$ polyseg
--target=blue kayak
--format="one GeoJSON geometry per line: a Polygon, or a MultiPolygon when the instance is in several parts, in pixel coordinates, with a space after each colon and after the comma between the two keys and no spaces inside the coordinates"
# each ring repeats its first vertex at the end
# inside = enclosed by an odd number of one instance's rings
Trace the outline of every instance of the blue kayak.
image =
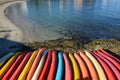
{"type": "Polygon", "coordinates": [[[63,80],[64,74],[64,65],[63,56],[63,52],[58,52],[58,65],[56,75],[55,80],[63,80]]]}

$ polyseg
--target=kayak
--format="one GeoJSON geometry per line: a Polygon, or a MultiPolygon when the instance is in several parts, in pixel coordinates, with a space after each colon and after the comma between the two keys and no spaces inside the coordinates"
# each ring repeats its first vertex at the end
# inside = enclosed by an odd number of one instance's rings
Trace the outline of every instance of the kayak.
{"type": "Polygon", "coordinates": [[[107,52],[103,49],[98,50],[100,51],[106,55],[114,59],[120,63],[120,59],[117,58],[113,56],[107,52]]]}
{"type": "Polygon", "coordinates": [[[28,52],[18,67],[14,73],[9,80],[17,80],[17,79],[22,71],[24,67],[29,59],[31,55],[31,52],[28,52]]]}
{"type": "Polygon", "coordinates": [[[62,80],[64,75],[64,65],[63,56],[63,52],[58,52],[58,67],[57,68],[55,80],[62,80]]]}
{"type": "Polygon", "coordinates": [[[74,53],[74,55],[78,63],[79,67],[81,71],[82,76],[81,77],[82,80],[91,80],[90,73],[88,68],[86,64],[81,57],[81,55],[80,57],[78,53],[74,53]]]}
{"type": "Polygon", "coordinates": [[[34,74],[37,67],[39,63],[43,52],[44,52],[45,48],[41,48],[38,52],[36,57],[32,65],[27,77],[26,80],[31,80],[34,74]]]}
{"type": "Polygon", "coordinates": [[[69,57],[71,61],[73,69],[74,75],[74,80],[80,80],[81,79],[80,76],[80,70],[76,60],[75,61],[75,57],[71,54],[69,52],[69,57]]]}
{"type": "Polygon", "coordinates": [[[53,52],[49,51],[48,52],[47,57],[43,68],[38,80],[46,80],[47,77],[46,77],[48,74],[50,67],[52,58],[51,53],[53,52]]]}
{"type": "Polygon", "coordinates": [[[19,74],[18,80],[26,80],[26,78],[31,67],[35,58],[37,54],[37,51],[34,51],[31,56],[24,68],[20,75],[19,74]]]}
{"type": "Polygon", "coordinates": [[[117,79],[111,68],[109,66],[104,60],[97,55],[95,54],[98,54],[94,51],[90,52],[95,56],[93,57],[97,57],[96,58],[99,62],[103,68],[106,74],[108,80],[117,80],[117,79]]]}
{"type": "Polygon", "coordinates": [[[98,53],[105,58],[114,64],[118,69],[120,72],[120,63],[115,60],[112,58],[99,51],[96,52],[98,53]]]}
{"type": "Polygon", "coordinates": [[[32,78],[32,80],[38,80],[38,78],[41,72],[44,65],[44,64],[46,57],[46,56],[48,52],[48,50],[45,50],[43,53],[42,57],[38,65],[34,74],[32,78]]]}
{"type": "Polygon", "coordinates": [[[120,65],[119,58],[117,58],[113,56],[104,50],[102,49],[95,51],[90,51],[92,52],[85,51],[85,53],[82,53],[84,52],[69,54],[71,53],[63,53],[62,51],[58,51],[54,50],[49,51],[44,48],[40,49],[33,52],[25,52],[11,53],[7,55],[0,59],[0,61],[2,66],[0,68],[0,80],[81,80],[119,80],[120,74],[120,65]],[[5,59],[6,58],[8,59],[5,59]]]}
{"type": "Polygon", "coordinates": [[[15,52],[10,52],[12,53],[9,53],[0,59],[0,67],[11,57],[14,53],[15,52]]]}
{"type": "Polygon", "coordinates": [[[0,79],[2,79],[2,78],[11,66],[14,62],[19,54],[20,53],[15,53],[8,61],[0,70],[0,79]]]}
{"type": "Polygon", "coordinates": [[[96,69],[99,76],[100,80],[107,80],[107,78],[103,69],[99,63],[95,58],[95,57],[92,56],[89,52],[85,50],[85,53],[93,63],[96,69]]]}
{"type": "Polygon", "coordinates": [[[116,76],[118,78],[115,80],[119,80],[120,75],[120,71],[116,68],[114,64],[99,54],[97,52],[96,56],[97,55],[105,61],[110,67],[116,76]]]}
{"type": "Polygon", "coordinates": [[[18,57],[9,69],[5,74],[3,78],[1,79],[4,80],[9,80],[9,79],[14,73],[17,68],[23,59],[27,52],[22,52],[24,53],[20,53],[20,55],[18,57]]]}
{"type": "Polygon", "coordinates": [[[52,53],[52,60],[49,73],[47,79],[48,80],[55,80],[55,76],[57,68],[57,51],[53,50],[52,53]]]}
{"type": "Polygon", "coordinates": [[[73,72],[71,63],[70,62],[68,55],[65,53],[63,55],[65,66],[65,76],[64,80],[73,80],[74,78],[72,77],[74,77],[72,72],[73,72]]]}
{"type": "Polygon", "coordinates": [[[85,62],[89,70],[91,77],[92,80],[100,80],[97,72],[93,64],[89,58],[82,52],[79,53],[79,54],[85,62]]]}

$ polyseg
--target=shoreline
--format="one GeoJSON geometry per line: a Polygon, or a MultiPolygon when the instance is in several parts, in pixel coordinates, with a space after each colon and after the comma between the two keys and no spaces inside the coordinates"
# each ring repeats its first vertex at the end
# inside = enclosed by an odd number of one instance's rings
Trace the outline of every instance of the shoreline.
{"type": "Polygon", "coordinates": [[[8,0],[7,1],[3,2],[5,1],[1,1],[0,4],[1,2],[0,7],[0,38],[2,39],[6,39],[17,42],[22,42],[23,38],[23,33],[21,29],[10,21],[6,16],[5,13],[5,9],[11,5],[15,3],[19,3],[24,1],[25,0],[21,0],[17,1],[19,0],[14,1],[10,0],[11,1],[8,0]]]}
{"type": "Polygon", "coordinates": [[[117,40],[112,38],[110,39],[89,39],[83,38],[85,39],[76,39],[78,40],[72,39],[57,40],[53,40],[45,42],[38,42],[28,43],[24,43],[24,45],[28,48],[23,47],[23,49],[22,47],[23,51],[28,49],[29,50],[36,50],[42,48],[44,48],[52,50],[56,49],[54,50],[59,50],[67,53],[71,53],[87,50],[91,50],[89,51],[93,50],[92,51],[101,49],[101,48],[109,51],[114,53],[115,54],[116,54],[120,56],[120,41],[117,40]]]}
{"type": "MultiPolygon", "coordinates": [[[[18,33],[16,34],[21,34],[22,32],[22,35],[19,35],[19,37],[12,39],[12,41],[16,41],[22,43],[27,42],[31,43],[35,41],[42,42],[52,40],[56,40],[61,38],[62,36],[58,33],[51,30],[45,28],[40,25],[36,24],[38,23],[28,21],[27,23],[27,20],[18,15],[12,14],[14,15],[9,14],[9,10],[6,14],[4,11],[6,11],[7,7],[8,9],[10,5],[16,3],[20,3],[21,1],[24,6],[26,2],[24,2],[28,0],[19,0],[19,1],[17,0],[15,1],[9,3],[9,2],[7,3],[6,1],[5,5],[9,4],[8,5],[4,10],[3,12],[4,16],[5,17],[17,28],[15,29],[19,29],[19,31],[17,30],[18,33]],[[38,25],[39,27],[39,28],[37,27],[38,25]],[[13,16],[13,20],[12,18],[13,16]],[[17,39],[19,40],[16,40],[17,39]]],[[[8,30],[4,30],[1,32],[5,31],[4,32],[8,30]]],[[[6,39],[9,39],[10,41],[11,37],[10,39],[8,38],[6,39]]],[[[7,20],[2,21],[4,22],[7,20]]],[[[9,32],[8,35],[10,35],[9,32]]],[[[10,31],[9,29],[8,31],[10,31]]],[[[11,33],[13,33],[12,31],[11,33]]],[[[22,8],[22,5],[21,6],[22,8]]]]}

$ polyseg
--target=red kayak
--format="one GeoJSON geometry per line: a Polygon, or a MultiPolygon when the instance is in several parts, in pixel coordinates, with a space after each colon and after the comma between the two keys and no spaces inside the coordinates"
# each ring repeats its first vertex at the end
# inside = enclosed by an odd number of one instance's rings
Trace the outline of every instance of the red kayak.
{"type": "Polygon", "coordinates": [[[120,72],[120,63],[115,60],[112,58],[106,55],[102,52],[101,51],[97,51],[97,53],[98,53],[102,56],[106,58],[108,60],[112,62],[118,69],[120,72]]]}
{"type": "Polygon", "coordinates": [[[116,68],[114,64],[99,54],[97,53],[95,54],[98,56],[106,62],[110,67],[113,71],[117,78],[117,80],[119,80],[120,75],[120,71],[116,68]]]}
{"type": "Polygon", "coordinates": [[[80,57],[78,53],[74,53],[74,55],[79,65],[81,72],[82,76],[82,80],[91,80],[90,73],[88,68],[86,64],[81,57],[81,55],[80,57]]]}
{"type": "Polygon", "coordinates": [[[47,80],[55,80],[55,76],[57,67],[57,51],[53,50],[52,53],[52,62],[50,68],[49,74],[48,75],[47,80]]]}
{"type": "Polygon", "coordinates": [[[26,53],[27,52],[22,52],[24,53],[21,53],[15,61],[7,72],[2,79],[3,80],[9,80],[9,79],[13,74],[18,67],[21,62],[23,59],[26,53]]]}
{"type": "Polygon", "coordinates": [[[50,52],[49,50],[46,58],[46,61],[43,68],[41,73],[39,77],[39,80],[46,80],[48,78],[46,76],[48,75],[51,63],[52,57],[51,53],[52,54],[51,50],[50,52]]]}
{"type": "Polygon", "coordinates": [[[117,80],[117,79],[114,73],[108,64],[101,58],[97,55],[95,54],[97,54],[94,50],[94,53],[92,50],[91,54],[92,53],[95,58],[96,58],[103,68],[105,72],[108,79],[109,80],[117,80]]]}
{"type": "Polygon", "coordinates": [[[16,70],[9,80],[17,80],[17,79],[22,71],[23,69],[30,57],[32,52],[27,53],[26,55],[16,70]]]}
{"type": "Polygon", "coordinates": [[[73,76],[73,72],[72,67],[68,56],[65,52],[63,55],[65,66],[65,76],[64,80],[73,80],[74,79],[73,76]]]}

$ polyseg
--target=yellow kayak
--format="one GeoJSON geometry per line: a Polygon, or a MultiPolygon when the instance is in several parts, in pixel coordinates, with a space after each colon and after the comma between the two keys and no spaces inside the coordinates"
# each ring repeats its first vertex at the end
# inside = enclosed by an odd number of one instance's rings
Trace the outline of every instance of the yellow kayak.
{"type": "Polygon", "coordinates": [[[74,80],[80,80],[80,72],[79,67],[76,60],[75,61],[75,57],[73,56],[74,55],[69,53],[69,57],[72,63],[74,74],[74,80]]]}
{"type": "Polygon", "coordinates": [[[0,73],[0,80],[8,70],[15,60],[19,54],[20,53],[15,53],[4,66],[1,68],[0,73]]]}
{"type": "Polygon", "coordinates": [[[18,80],[26,80],[26,78],[31,67],[33,62],[34,62],[35,59],[37,55],[38,51],[34,51],[31,56],[29,60],[23,70],[18,78],[18,80]]]}
{"type": "Polygon", "coordinates": [[[99,76],[100,80],[107,80],[107,78],[103,69],[99,63],[95,58],[96,57],[94,57],[87,51],[85,51],[85,53],[93,63],[96,69],[99,76]]]}

